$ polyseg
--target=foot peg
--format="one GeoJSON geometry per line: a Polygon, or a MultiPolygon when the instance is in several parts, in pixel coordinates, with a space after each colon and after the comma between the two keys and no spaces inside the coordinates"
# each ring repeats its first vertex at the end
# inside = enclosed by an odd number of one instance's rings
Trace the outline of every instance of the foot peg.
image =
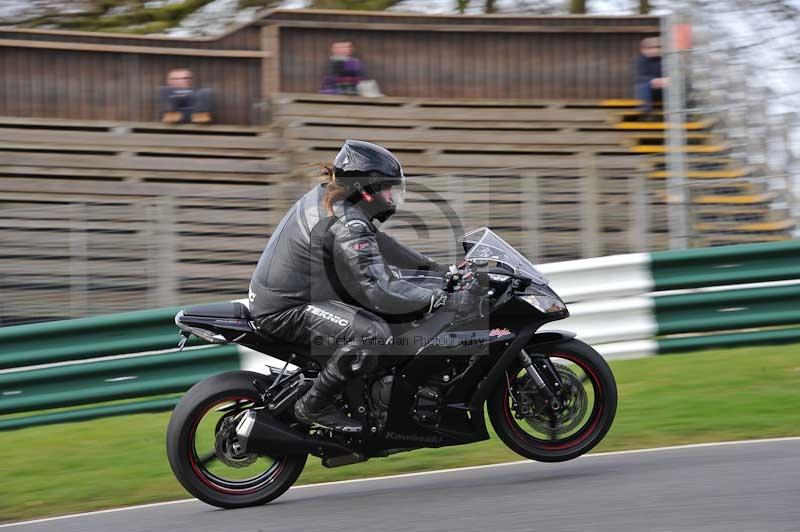
{"type": "Polygon", "coordinates": [[[304,397],[295,403],[294,411],[295,417],[299,420],[313,426],[317,426],[338,432],[350,434],[362,432],[362,424],[346,415],[333,405],[328,405],[319,411],[315,411],[307,408],[304,397]]]}

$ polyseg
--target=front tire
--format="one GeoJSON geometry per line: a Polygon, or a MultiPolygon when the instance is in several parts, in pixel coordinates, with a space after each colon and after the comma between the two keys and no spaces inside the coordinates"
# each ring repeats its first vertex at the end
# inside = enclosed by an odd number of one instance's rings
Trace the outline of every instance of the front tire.
{"type": "Polygon", "coordinates": [[[167,454],[173,472],[180,483],[188,492],[206,503],[223,508],[237,508],[264,504],[280,496],[297,480],[303,469],[307,458],[307,454],[267,457],[235,451],[236,442],[220,437],[220,431],[235,424],[237,416],[259,401],[258,393],[252,383],[254,379],[265,379],[264,375],[245,371],[233,371],[211,377],[193,386],[183,397],[173,412],[167,430],[167,454]]]}
{"type": "Polygon", "coordinates": [[[524,350],[531,356],[543,355],[550,359],[565,386],[564,406],[557,412],[549,408],[535,388],[520,362],[515,362],[507,371],[503,381],[497,385],[487,402],[490,421],[500,439],[512,450],[524,457],[541,462],[560,462],[573,459],[589,451],[603,439],[613,423],[617,405],[617,390],[614,376],[604,358],[590,346],[576,339],[572,339],[560,343],[542,346],[530,346],[524,350]]]}

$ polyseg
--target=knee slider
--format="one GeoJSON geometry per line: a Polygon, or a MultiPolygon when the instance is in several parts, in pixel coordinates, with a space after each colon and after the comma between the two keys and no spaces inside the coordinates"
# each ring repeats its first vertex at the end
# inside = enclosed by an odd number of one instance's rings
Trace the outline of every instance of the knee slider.
{"type": "Polygon", "coordinates": [[[332,362],[341,375],[348,378],[354,376],[372,372],[378,365],[377,357],[375,351],[358,345],[349,344],[341,347],[332,356],[332,362]]]}
{"type": "Polygon", "coordinates": [[[361,373],[364,363],[366,351],[362,346],[354,344],[347,344],[337,349],[332,356],[329,363],[333,365],[341,376],[345,378],[349,378],[357,374],[361,373]]]}
{"type": "Polygon", "coordinates": [[[362,341],[366,346],[375,348],[387,345],[392,337],[392,333],[387,324],[383,322],[371,322],[362,335],[362,341]]]}

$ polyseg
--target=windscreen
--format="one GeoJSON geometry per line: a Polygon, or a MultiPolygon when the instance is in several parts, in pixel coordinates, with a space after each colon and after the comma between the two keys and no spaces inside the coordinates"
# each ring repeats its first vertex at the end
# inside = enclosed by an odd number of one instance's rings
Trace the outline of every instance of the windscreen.
{"type": "Polygon", "coordinates": [[[515,274],[526,277],[538,284],[548,284],[548,280],[539,272],[531,262],[509,244],[488,228],[484,227],[466,233],[458,238],[459,242],[474,244],[464,257],[468,262],[489,261],[497,262],[512,268],[515,274]]]}

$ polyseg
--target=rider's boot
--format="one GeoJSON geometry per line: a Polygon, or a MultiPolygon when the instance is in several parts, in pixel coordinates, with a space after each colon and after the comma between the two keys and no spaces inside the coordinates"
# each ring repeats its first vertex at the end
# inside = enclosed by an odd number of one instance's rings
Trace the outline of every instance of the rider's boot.
{"type": "Polygon", "coordinates": [[[334,405],[334,401],[344,388],[347,378],[344,372],[351,373],[360,356],[352,354],[350,349],[345,348],[337,351],[329,360],[307,393],[295,403],[294,410],[295,417],[299,420],[310,424],[320,426],[340,432],[355,433],[362,431],[362,424],[348,416],[334,405]]]}

